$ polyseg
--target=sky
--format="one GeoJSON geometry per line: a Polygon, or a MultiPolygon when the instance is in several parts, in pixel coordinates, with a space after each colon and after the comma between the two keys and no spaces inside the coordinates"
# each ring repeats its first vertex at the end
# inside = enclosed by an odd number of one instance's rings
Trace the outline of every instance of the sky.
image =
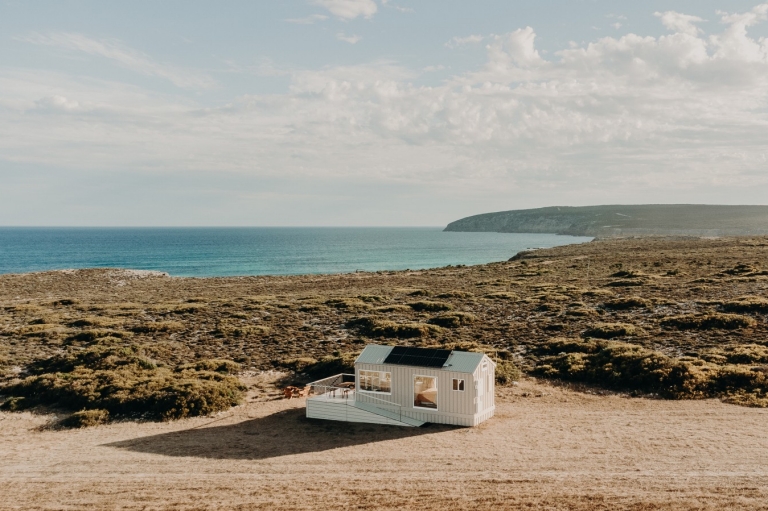
{"type": "Polygon", "coordinates": [[[438,226],[474,213],[562,205],[673,203],[768,204],[768,3],[736,0],[647,0],[643,2],[588,0],[385,0],[133,1],[0,0],[0,226],[438,226]]]}

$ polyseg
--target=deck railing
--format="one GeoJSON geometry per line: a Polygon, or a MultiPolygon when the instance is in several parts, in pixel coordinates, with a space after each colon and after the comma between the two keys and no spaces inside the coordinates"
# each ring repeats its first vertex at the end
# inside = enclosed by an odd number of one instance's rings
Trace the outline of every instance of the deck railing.
{"type": "MultiPolygon", "coordinates": [[[[310,383],[312,395],[318,397],[323,396],[327,399],[349,399],[350,393],[354,396],[355,386],[344,385],[342,384],[355,383],[355,375],[344,373],[332,376],[310,383]],[[339,394],[337,397],[337,390],[339,394]]],[[[359,402],[373,405],[392,414],[391,418],[396,418],[401,421],[403,416],[403,406],[380,398],[369,392],[358,392],[354,399],[359,402]]]]}
{"type": "MultiPolygon", "coordinates": [[[[335,391],[345,391],[354,390],[354,387],[350,388],[342,384],[355,383],[355,375],[352,374],[343,373],[310,383],[312,394],[317,396],[332,393],[335,395],[335,391]]],[[[347,392],[342,395],[346,396],[347,392]]]]}

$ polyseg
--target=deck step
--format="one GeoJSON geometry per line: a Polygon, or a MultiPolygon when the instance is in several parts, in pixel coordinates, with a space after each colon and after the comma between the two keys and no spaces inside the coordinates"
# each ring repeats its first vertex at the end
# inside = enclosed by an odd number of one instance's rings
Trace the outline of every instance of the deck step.
{"type": "Polygon", "coordinates": [[[397,412],[385,409],[372,404],[358,401],[354,401],[352,406],[368,412],[388,418],[395,421],[401,422],[405,425],[419,427],[425,424],[425,422],[412,418],[404,416],[397,412]]]}

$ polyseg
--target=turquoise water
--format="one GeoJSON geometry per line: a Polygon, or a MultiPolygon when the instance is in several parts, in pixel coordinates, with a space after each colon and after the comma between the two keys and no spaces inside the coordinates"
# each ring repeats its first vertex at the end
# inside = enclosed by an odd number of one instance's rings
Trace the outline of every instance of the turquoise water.
{"type": "Polygon", "coordinates": [[[176,276],[206,277],[211,276],[311,274],[387,270],[419,269],[461,264],[468,265],[506,260],[521,250],[586,242],[592,238],[539,234],[441,232],[441,228],[419,228],[0,228],[0,273],[17,273],[57,269],[103,267],[157,270],[176,276]]]}

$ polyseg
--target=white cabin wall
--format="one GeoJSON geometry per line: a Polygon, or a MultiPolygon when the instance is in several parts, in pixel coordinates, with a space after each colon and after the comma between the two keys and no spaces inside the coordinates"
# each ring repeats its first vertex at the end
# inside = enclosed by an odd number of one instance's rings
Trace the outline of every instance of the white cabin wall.
{"type": "Polygon", "coordinates": [[[354,371],[357,377],[359,370],[382,371],[392,373],[392,391],[390,395],[360,391],[356,392],[356,399],[363,402],[383,405],[382,401],[402,405],[401,411],[408,416],[422,421],[470,426],[474,425],[475,408],[473,375],[469,373],[463,373],[434,369],[406,366],[378,364],[357,364],[354,371]],[[438,410],[414,407],[413,380],[417,375],[437,378],[438,398],[438,410]],[[463,379],[465,383],[465,391],[452,391],[452,382],[454,378],[463,379]]]}

